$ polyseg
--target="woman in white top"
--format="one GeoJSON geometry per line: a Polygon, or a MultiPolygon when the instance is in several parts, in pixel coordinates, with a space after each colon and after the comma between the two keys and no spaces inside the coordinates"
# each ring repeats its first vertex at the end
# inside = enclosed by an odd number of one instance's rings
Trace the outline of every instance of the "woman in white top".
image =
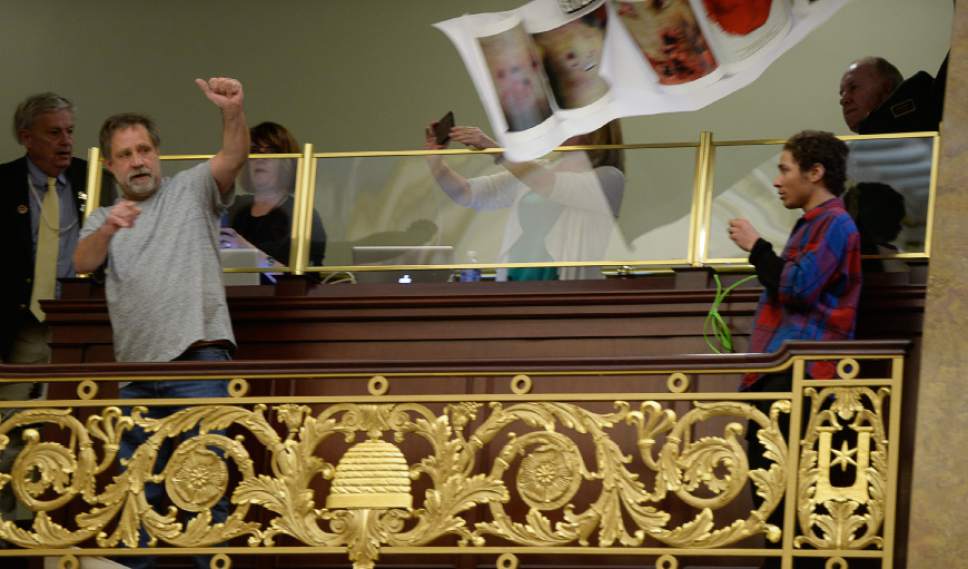
{"type": "MultiPolygon", "coordinates": [[[[560,262],[601,260],[614,230],[624,191],[624,158],[621,150],[613,149],[559,152],[553,158],[517,163],[497,158],[504,170],[494,175],[467,178],[453,170],[440,155],[429,157],[428,164],[437,183],[457,204],[481,211],[512,207],[501,248],[499,262],[560,262]]],[[[533,268],[498,270],[498,280],[538,280],[603,278],[599,267],[538,267],[533,268]]],[[[577,136],[565,141],[565,146],[622,144],[620,123],[616,120],[589,134],[577,136]]],[[[476,127],[456,126],[449,131],[451,139],[474,149],[496,148],[496,142],[476,127]]],[[[441,149],[447,145],[437,145],[431,124],[426,130],[426,148],[441,149]]]]}

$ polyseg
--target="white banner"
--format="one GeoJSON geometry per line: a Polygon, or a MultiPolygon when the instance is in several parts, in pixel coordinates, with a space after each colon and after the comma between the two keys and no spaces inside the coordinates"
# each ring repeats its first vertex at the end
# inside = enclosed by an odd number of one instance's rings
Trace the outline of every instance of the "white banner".
{"type": "Polygon", "coordinates": [[[590,132],[619,117],[698,110],[753,82],[780,56],[833,15],[848,0],[599,0],[574,13],[566,14],[555,0],[535,0],[519,8],[508,12],[467,15],[434,24],[454,43],[477,89],[497,139],[511,160],[524,161],[543,156],[572,136],[590,132]]]}

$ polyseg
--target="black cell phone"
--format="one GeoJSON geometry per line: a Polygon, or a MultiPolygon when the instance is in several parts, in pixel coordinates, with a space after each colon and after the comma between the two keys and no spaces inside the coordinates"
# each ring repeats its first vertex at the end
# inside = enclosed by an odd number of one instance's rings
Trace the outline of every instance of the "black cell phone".
{"type": "Polygon", "coordinates": [[[450,131],[455,125],[453,111],[450,111],[435,123],[433,129],[437,145],[445,145],[450,139],[450,131]]]}

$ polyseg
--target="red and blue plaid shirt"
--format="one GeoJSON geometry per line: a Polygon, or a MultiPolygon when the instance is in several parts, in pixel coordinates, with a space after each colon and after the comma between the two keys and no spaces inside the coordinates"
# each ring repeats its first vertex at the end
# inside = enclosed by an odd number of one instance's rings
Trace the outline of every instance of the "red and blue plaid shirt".
{"type": "MultiPolygon", "coordinates": [[[[853,338],[862,279],[861,270],[860,237],[854,222],[845,209],[841,199],[835,198],[827,201],[804,214],[796,223],[780,258],[782,269],[775,287],[768,285],[761,296],[754,321],[750,346],[750,352],[774,353],[788,340],[840,340],[853,338]]],[[[810,362],[807,368],[808,375],[817,379],[834,377],[835,368],[832,362],[810,362]]],[[[747,389],[758,380],[760,374],[748,374],[743,380],[743,389],[747,389]]],[[[754,262],[755,247],[750,259],[762,275],[760,263],[754,262]]],[[[765,254],[776,260],[771,250],[765,254]]]]}

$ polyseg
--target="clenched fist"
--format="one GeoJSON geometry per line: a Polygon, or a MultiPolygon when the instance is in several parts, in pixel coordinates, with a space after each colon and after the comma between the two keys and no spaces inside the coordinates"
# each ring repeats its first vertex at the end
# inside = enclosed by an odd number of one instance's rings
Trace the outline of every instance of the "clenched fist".
{"type": "Polygon", "coordinates": [[[236,79],[220,77],[211,78],[206,81],[202,79],[196,79],[195,82],[208,99],[224,111],[241,109],[243,98],[243,91],[241,83],[236,79]]]}

